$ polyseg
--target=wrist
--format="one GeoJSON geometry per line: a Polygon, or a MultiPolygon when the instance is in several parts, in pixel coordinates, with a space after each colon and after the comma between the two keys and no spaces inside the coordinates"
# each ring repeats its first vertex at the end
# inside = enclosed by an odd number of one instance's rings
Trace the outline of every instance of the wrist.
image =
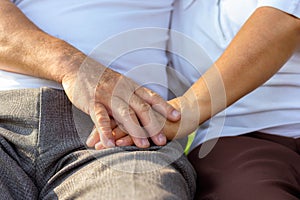
{"type": "Polygon", "coordinates": [[[183,96],[175,98],[168,102],[176,109],[181,111],[181,117],[180,121],[176,122],[166,121],[163,131],[166,136],[168,140],[170,140],[178,138],[182,138],[189,135],[190,134],[195,130],[196,130],[199,124],[200,114],[200,110],[198,106],[196,101],[191,101],[194,99],[187,98],[184,94],[183,96]]]}
{"type": "Polygon", "coordinates": [[[85,61],[87,56],[78,50],[74,47],[61,40],[62,41],[58,41],[57,50],[57,56],[53,56],[57,58],[52,60],[54,60],[54,61],[51,67],[53,73],[51,75],[51,79],[59,83],[63,83],[63,82],[72,78],[76,77],[79,70],[81,66],[85,61]]]}

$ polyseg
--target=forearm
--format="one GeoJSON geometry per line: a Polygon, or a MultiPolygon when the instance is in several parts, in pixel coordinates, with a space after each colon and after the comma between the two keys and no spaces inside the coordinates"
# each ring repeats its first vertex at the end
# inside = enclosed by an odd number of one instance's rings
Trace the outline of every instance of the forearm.
{"type": "Polygon", "coordinates": [[[200,109],[201,115],[199,122],[200,124],[212,116],[260,86],[278,71],[290,57],[299,46],[300,42],[300,20],[281,11],[267,7],[262,7],[253,14],[245,24],[222,55],[208,71],[186,92],[185,96],[192,101],[198,101],[193,105],[198,105],[200,109]]]}
{"type": "Polygon", "coordinates": [[[201,78],[196,81],[188,91],[181,97],[173,100],[175,108],[180,107],[182,114],[182,122],[175,123],[166,122],[164,130],[170,140],[175,134],[179,137],[189,134],[195,129],[197,125],[201,124],[217,113],[224,109],[245,95],[249,93],[261,85],[278,71],[290,57],[300,44],[300,20],[273,8],[264,7],[258,9],[249,19],[242,28],[219,59],[209,69],[201,78]],[[186,127],[185,123],[189,124],[186,127]]]}
{"type": "Polygon", "coordinates": [[[76,71],[85,58],[84,54],[69,44],[46,33],[41,30],[36,26],[13,4],[7,0],[0,0],[0,69],[29,75],[43,78],[55,81],[61,83],[64,76],[71,71],[76,71]]]}

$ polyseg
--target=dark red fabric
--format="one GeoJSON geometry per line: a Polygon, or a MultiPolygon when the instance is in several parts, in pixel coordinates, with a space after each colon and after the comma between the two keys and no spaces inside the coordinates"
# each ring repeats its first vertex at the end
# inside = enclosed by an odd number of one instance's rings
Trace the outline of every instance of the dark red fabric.
{"type": "Polygon", "coordinates": [[[195,199],[204,200],[300,200],[300,139],[294,139],[255,132],[241,136],[220,138],[214,148],[206,157],[199,159],[198,153],[201,146],[195,149],[189,154],[188,158],[195,168],[197,175],[197,193],[195,199]]]}

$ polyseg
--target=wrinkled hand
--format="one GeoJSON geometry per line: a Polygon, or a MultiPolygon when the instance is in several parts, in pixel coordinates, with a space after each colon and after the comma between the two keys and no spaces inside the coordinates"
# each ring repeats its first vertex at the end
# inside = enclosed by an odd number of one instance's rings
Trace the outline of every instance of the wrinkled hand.
{"type": "MultiPolygon", "coordinates": [[[[113,135],[115,142],[116,140],[116,146],[130,146],[134,145],[134,142],[132,138],[127,132],[122,130],[116,123],[112,118],[111,122],[111,126],[113,130],[112,133],[112,137],[113,135]]],[[[94,128],[87,141],[87,146],[91,148],[95,148],[97,150],[101,150],[106,148],[101,141],[100,135],[97,130],[98,129],[94,128]]],[[[163,137],[165,137],[164,135],[163,137]]]]}
{"type": "Polygon", "coordinates": [[[167,119],[175,121],[180,119],[180,113],[165,101],[158,95],[150,90],[139,86],[132,80],[110,69],[103,66],[92,59],[87,58],[79,70],[72,72],[65,76],[62,82],[65,92],[73,104],[84,112],[90,115],[94,123],[102,143],[106,147],[111,147],[115,146],[115,140],[113,136],[111,124],[111,117],[115,120],[116,124],[131,135],[135,145],[142,148],[147,148],[150,144],[147,138],[150,137],[156,145],[162,145],[166,143],[166,139],[162,132],[163,124],[163,120],[158,120],[155,113],[158,112],[167,119]]]}
{"type": "MultiPolygon", "coordinates": [[[[180,138],[186,136],[191,133],[197,129],[199,124],[198,121],[200,117],[200,113],[199,110],[195,104],[184,96],[173,99],[169,102],[173,107],[182,112],[180,121],[174,122],[170,121],[166,121],[162,132],[166,135],[168,140],[180,138]]],[[[116,146],[130,146],[134,145],[133,138],[124,131],[120,127],[113,123],[113,136],[116,142],[116,146]]],[[[98,133],[96,131],[90,135],[90,143],[88,144],[90,147],[94,147],[98,150],[105,149],[105,147],[102,143],[98,133]]],[[[157,119],[162,120],[164,119],[161,115],[157,113],[157,119]]]]}

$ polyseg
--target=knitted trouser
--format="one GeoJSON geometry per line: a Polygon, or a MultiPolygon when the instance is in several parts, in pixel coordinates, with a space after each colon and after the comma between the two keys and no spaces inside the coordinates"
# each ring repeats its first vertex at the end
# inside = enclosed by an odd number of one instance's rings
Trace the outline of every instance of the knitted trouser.
{"type": "Polygon", "coordinates": [[[148,149],[139,149],[135,147],[114,148],[98,151],[85,148],[85,141],[91,130],[84,128],[92,125],[89,117],[73,107],[63,91],[46,88],[39,89],[29,89],[5,91],[0,91],[0,199],[30,199],[90,199],[103,199],[107,200],[128,199],[192,199],[195,189],[195,173],[191,165],[183,154],[183,149],[179,142],[175,141],[170,142],[167,146],[161,147],[154,146],[148,149]]]}

